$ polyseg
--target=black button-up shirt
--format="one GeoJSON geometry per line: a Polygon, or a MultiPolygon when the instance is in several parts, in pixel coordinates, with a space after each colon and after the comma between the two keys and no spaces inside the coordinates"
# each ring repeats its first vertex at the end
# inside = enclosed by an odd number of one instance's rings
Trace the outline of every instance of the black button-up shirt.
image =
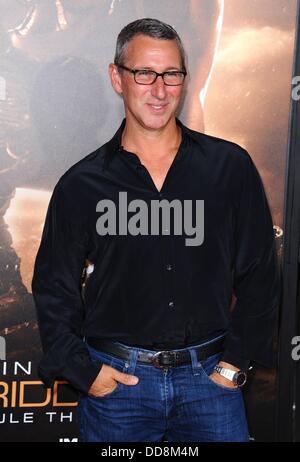
{"type": "Polygon", "coordinates": [[[80,391],[87,392],[102,366],[91,361],[83,339],[90,336],[115,340],[131,345],[153,349],[180,348],[193,345],[227,332],[224,354],[222,359],[238,367],[245,368],[250,360],[271,366],[274,322],[279,295],[279,280],[272,221],[262,182],[255,166],[248,153],[236,144],[190,130],[177,120],[182,132],[182,142],[159,192],[149,173],[135,154],[125,151],[120,144],[126,119],[110,141],[71,167],[59,180],[53,192],[36,261],[32,288],[36,306],[44,354],[39,367],[40,375],[47,385],[51,385],[56,377],[63,377],[80,391]],[[151,233],[151,202],[165,199],[170,203],[174,200],[190,204],[189,212],[195,223],[197,206],[203,205],[203,236],[196,244],[186,245],[191,236],[184,225],[181,234],[176,234],[172,222],[160,224],[159,233],[151,233]],[[136,199],[143,200],[149,207],[149,233],[126,232],[126,224],[137,212],[124,211],[136,199]],[[107,224],[109,234],[99,233],[99,218],[104,217],[104,208],[98,204],[105,199],[116,206],[116,227],[107,224]],[[86,258],[94,264],[94,271],[89,275],[83,297],[80,281],[86,258]],[[237,299],[234,309],[230,308],[233,293],[237,299]],[[123,194],[122,205],[119,193],[123,194]]]}

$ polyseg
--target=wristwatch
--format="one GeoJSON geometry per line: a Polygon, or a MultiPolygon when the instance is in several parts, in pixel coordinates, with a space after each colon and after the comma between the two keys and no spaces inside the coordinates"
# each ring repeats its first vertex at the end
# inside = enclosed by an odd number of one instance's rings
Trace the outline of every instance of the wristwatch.
{"type": "Polygon", "coordinates": [[[222,376],[233,382],[237,387],[241,387],[245,384],[247,380],[247,376],[246,372],[240,370],[238,371],[234,371],[230,369],[225,368],[218,365],[216,365],[214,369],[214,370],[222,376]]]}

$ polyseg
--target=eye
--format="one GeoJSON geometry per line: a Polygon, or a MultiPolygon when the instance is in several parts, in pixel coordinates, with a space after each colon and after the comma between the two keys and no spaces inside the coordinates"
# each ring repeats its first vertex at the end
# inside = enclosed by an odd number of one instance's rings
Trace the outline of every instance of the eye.
{"type": "Polygon", "coordinates": [[[176,78],[181,77],[182,73],[181,75],[181,72],[175,71],[169,71],[164,74],[169,77],[174,77],[176,78]]]}
{"type": "Polygon", "coordinates": [[[164,73],[164,80],[165,84],[170,85],[179,85],[183,83],[184,79],[184,75],[182,72],[178,71],[168,71],[164,73]]]}
{"type": "Polygon", "coordinates": [[[136,73],[138,73],[138,75],[143,76],[151,76],[155,73],[153,71],[147,70],[140,70],[136,73]]]}

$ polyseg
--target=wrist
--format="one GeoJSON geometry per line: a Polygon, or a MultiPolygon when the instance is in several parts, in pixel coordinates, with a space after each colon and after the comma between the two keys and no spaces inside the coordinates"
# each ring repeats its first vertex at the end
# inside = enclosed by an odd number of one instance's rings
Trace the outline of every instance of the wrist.
{"type": "Polygon", "coordinates": [[[226,364],[232,367],[224,367],[224,362],[220,361],[220,363],[215,366],[214,371],[224,378],[232,382],[235,386],[240,387],[241,387],[245,384],[247,380],[247,376],[246,372],[243,371],[238,369],[234,366],[231,365],[227,363],[226,364]]]}
{"type": "Polygon", "coordinates": [[[220,361],[219,360],[218,365],[221,367],[232,370],[232,371],[236,371],[236,372],[240,370],[241,369],[237,367],[230,363],[228,363],[224,361],[220,361]]]}

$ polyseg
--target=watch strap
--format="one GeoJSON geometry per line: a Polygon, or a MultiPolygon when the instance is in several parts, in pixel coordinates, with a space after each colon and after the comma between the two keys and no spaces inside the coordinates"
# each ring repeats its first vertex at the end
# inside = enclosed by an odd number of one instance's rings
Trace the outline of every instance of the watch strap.
{"type": "Polygon", "coordinates": [[[234,381],[234,377],[236,374],[238,372],[227,368],[221,367],[223,366],[216,365],[215,367],[215,371],[219,373],[222,376],[226,378],[231,381],[234,381]]]}

